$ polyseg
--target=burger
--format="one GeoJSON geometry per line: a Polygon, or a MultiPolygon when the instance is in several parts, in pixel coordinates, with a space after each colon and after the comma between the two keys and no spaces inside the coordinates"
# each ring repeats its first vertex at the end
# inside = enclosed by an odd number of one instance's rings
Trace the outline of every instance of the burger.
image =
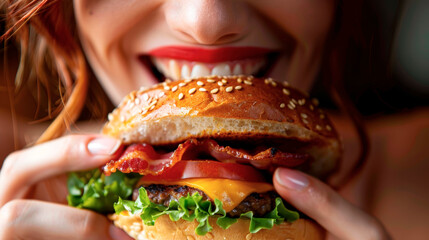
{"type": "Polygon", "coordinates": [[[115,198],[113,206],[115,213],[109,216],[117,226],[136,239],[324,239],[324,232],[321,227],[280,198],[272,184],[272,174],[277,167],[286,167],[300,170],[323,180],[335,170],[341,155],[341,150],[338,135],[324,112],[319,109],[317,101],[309,99],[307,95],[284,84],[276,82],[270,78],[263,79],[250,76],[208,77],[164,82],[155,86],[130,93],[108,117],[108,121],[103,128],[103,134],[121,139],[125,147],[121,154],[104,165],[97,174],[97,180],[92,181],[93,175],[85,177],[76,175],[69,180],[70,195],[69,201],[72,205],[87,208],[96,202],[105,202],[109,198],[115,198]],[[106,194],[106,190],[118,193],[116,198],[106,194]],[[115,177],[115,183],[107,177],[119,173],[121,177],[115,177]],[[92,197],[81,197],[90,191],[92,197]],[[89,182],[94,187],[85,187],[89,182]]]}

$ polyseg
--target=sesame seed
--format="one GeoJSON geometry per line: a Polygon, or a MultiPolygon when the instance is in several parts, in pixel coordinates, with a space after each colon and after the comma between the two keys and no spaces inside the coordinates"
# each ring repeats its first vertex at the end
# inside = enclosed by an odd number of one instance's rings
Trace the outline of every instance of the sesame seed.
{"type": "Polygon", "coordinates": [[[285,108],[285,103],[281,103],[280,106],[280,108],[285,108]]]}
{"type": "Polygon", "coordinates": [[[141,98],[135,98],[134,101],[135,104],[138,105],[139,105],[141,100],[139,99],[141,98]]]}
{"type": "Polygon", "coordinates": [[[151,111],[152,110],[155,108],[155,105],[151,105],[153,106],[150,106],[149,110],[151,111]]]}
{"type": "Polygon", "coordinates": [[[172,80],[167,78],[165,81],[167,83],[171,83],[172,81],[172,80]]]}
{"type": "Polygon", "coordinates": [[[220,81],[216,83],[220,86],[223,86],[224,84],[220,81]]]}
{"type": "Polygon", "coordinates": [[[290,100],[295,104],[298,104],[297,100],[295,99],[290,100]]]}
{"type": "Polygon", "coordinates": [[[308,118],[308,115],[304,113],[302,113],[299,115],[303,118],[308,118]]]}
{"type": "Polygon", "coordinates": [[[178,88],[178,86],[174,86],[171,90],[173,92],[175,92],[178,88]]]}
{"type": "Polygon", "coordinates": [[[108,116],[108,120],[111,121],[113,120],[113,114],[109,113],[108,116]]]}
{"type": "Polygon", "coordinates": [[[214,79],[207,79],[207,82],[212,83],[216,82],[215,81],[214,79]]]}
{"type": "Polygon", "coordinates": [[[202,81],[198,81],[197,84],[199,86],[204,86],[204,83],[202,81]]]}
{"type": "Polygon", "coordinates": [[[270,82],[273,87],[276,87],[277,85],[277,83],[273,81],[270,82]]]}
{"type": "Polygon", "coordinates": [[[121,116],[120,119],[121,122],[124,122],[125,121],[125,117],[123,116],[121,116]]]}
{"type": "Polygon", "coordinates": [[[306,119],[302,119],[303,123],[305,124],[309,124],[309,121],[306,119]]]}
{"type": "Polygon", "coordinates": [[[186,86],[186,82],[182,82],[178,84],[180,86],[178,87],[182,87],[186,86]]]}
{"type": "Polygon", "coordinates": [[[287,81],[285,81],[281,84],[283,84],[283,86],[288,87],[286,86],[290,86],[290,85],[287,81]]]}
{"type": "Polygon", "coordinates": [[[230,86],[225,89],[226,93],[227,91],[228,93],[233,91],[233,87],[231,86],[230,86]]]}
{"type": "Polygon", "coordinates": [[[187,79],[183,81],[186,83],[188,83],[194,80],[192,79],[187,79]]]}
{"type": "Polygon", "coordinates": [[[316,130],[321,131],[322,129],[323,128],[319,125],[317,125],[315,126],[316,130]]]}
{"type": "Polygon", "coordinates": [[[283,94],[288,95],[290,95],[290,91],[288,89],[284,88],[283,88],[282,92],[283,90],[283,94]]]}
{"type": "Polygon", "coordinates": [[[199,88],[199,91],[204,92],[208,91],[204,88],[199,88]]]}
{"type": "Polygon", "coordinates": [[[330,131],[332,130],[331,126],[327,125],[326,124],[326,128],[329,132],[330,131]]]}
{"type": "Polygon", "coordinates": [[[178,99],[181,100],[184,98],[184,94],[182,93],[181,93],[178,95],[178,99]]]}
{"type": "Polygon", "coordinates": [[[292,101],[290,101],[289,104],[295,108],[296,106],[296,104],[292,101]]]}
{"type": "Polygon", "coordinates": [[[165,94],[165,92],[160,92],[158,96],[159,96],[159,98],[163,97],[165,94]]]}
{"type": "Polygon", "coordinates": [[[238,85],[239,86],[235,86],[236,91],[237,90],[241,90],[242,88],[242,86],[238,85]]]}
{"type": "Polygon", "coordinates": [[[287,105],[289,109],[294,110],[295,108],[295,106],[291,104],[291,102],[287,105]]]}
{"type": "Polygon", "coordinates": [[[320,116],[320,119],[324,119],[325,117],[325,115],[324,114],[320,114],[319,118],[320,116]]]}
{"type": "Polygon", "coordinates": [[[265,79],[264,82],[267,86],[270,82],[268,79],[265,79]]]}
{"type": "Polygon", "coordinates": [[[225,79],[223,79],[221,80],[223,84],[227,84],[227,80],[225,79]]]}
{"type": "Polygon", "coordinates": [[[304,99],[300,99],[302,100],[298,100],[299,105],[303,106],[305,104],[306,100],[304,99]]]}
{"type": "Polygon", "coordinates": [[[189,94],[192,94],[196,92],[196,88],[193,88],[189,90],[189,94]]]}
{"type": "Polygon", "coordinates": [[[309,107],[312,112],[314,110],[314,106],[311,104],[310,103],[309,107]]]}
{"type": "Polygon", "coordinates": [[[148,94],[145,94],[142,96],[144,101],[147,101],[149,98],[148,94]]]}
{"type": "Polygon", "coordinates": [[[219,89],[217,88],[215,88],[211,90],[210,93],[215,94],[219,92],[219,89]]]}
{"type": "Polygon", "coordinates": [[[244,81],[240,78],[238,78],[237,81],[238,83],[242,83],[244,81]]]}
{"type": "Polygon", "coordinates": [[[252,85],[252,82],[248,80],[244,80],[244,83],[247,85],[252,85]]]}
{"type": "Polygon", "coordinates": [[[169,86],[165,86],[164,89],[165,91],[169,91],[170,89],[170,87],[169,86]]]}
{"type": "Polygon", "coordinates": [[[149,104],[152,105],[156,105],[158,101],[156,99],[154,100],[149,104]]]}

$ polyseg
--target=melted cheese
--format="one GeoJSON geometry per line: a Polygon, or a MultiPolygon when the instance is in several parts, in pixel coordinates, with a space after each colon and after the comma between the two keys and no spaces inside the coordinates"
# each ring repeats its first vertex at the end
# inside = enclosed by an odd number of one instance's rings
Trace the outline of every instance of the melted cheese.
{"type": "MultiPolygon", "coordinates": [[[[272,185],[268,183],[250,182],[246,182],[237,180],[223,179],[201,178],[194,179],[185,179],[177,181],[169,182],[158,182],[155,184],[176,185],[187,186],[202,190],[206,194],[212,199],[218,199],[222,201],[224,210],[228,212],[232,210],[249,195],[254,192],[261,193],[273,190],[274,189],[272,185]]],[[[155,182],[146,182],[146,184],[151,184],[155,182]]]]}

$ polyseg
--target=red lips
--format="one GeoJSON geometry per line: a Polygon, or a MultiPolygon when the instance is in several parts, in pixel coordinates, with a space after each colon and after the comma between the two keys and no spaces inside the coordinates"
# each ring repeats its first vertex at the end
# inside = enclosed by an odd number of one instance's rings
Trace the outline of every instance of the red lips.
{"type": "Polygon", "coordinates": [[[269,54],[276,53],[276,50],[259,47],[226,47],[210,49],[204,48],[192,47],[172,46],[163,47],[157,48],[149,52],[149,55],[162,58],[168,58],[199,62],[208,63],[215,63],[229,61],[248,59],[249,58],[264,57],[269,54]]]}

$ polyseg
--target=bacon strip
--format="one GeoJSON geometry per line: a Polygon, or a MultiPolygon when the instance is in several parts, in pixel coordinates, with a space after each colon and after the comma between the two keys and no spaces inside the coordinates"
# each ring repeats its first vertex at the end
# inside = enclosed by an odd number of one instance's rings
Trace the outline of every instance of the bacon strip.
{"type": "Polygon", "coordinates": [[[133,144],[128,147],[119,159],[112,160],[103,167],[103,171],[107,175],[118,170],[125,173],[135,172],[144,175],[160,175],[165,170],[172,167],[178,162],[182,160],[199,160],[201,155],[209,155],[221,162],[247,164],[251,165],[258,169],[271,170],[278,166],[287,167],[295,167],[310,159],[309,154],[287,153],[283,152],[275,148],[269,148],[253,155],[242,149],[237,149],[227,146],[220,146],[215,140],[209,139],[202,140],[190,139],[179,145],[177,149],[173,152],[162,154],[156,153],[152,146],[144,143],[140,144],[133,144]]]}

